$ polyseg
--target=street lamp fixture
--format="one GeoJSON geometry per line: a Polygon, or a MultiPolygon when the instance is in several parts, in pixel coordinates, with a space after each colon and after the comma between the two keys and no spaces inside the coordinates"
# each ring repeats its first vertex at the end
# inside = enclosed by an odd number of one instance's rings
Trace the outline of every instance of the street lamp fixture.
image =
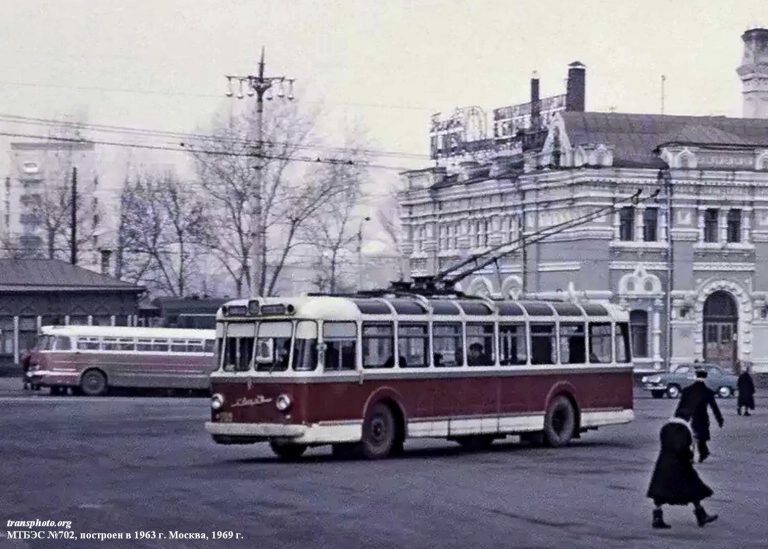
{"type": "Polygon", "coordinates": [[[280,76],[265,76],[265,52],[262,46],[260,60],[258,64],[258,72],[254,75],[225,75],[227,82],[226,97],[235,97],[233,86],[237,87],[236,99],[256,96],[257,102],[256,118],[257,134],[257,141],[253,155],[254,161],[253,168],[256,172],[254,195],[255,208],[254,213],[256,230],[255,232],[252,252],[253,262],[251,281],[251,293],[255,296],[261,295],[264,291],[261,266],[266,259],[265,254],[265,227],[262,203],[262,171],[259,163],[263,157],[263,115],[264,99],[272,101],[272,86],[278,86],[278,98],[286,98],[285,89],[286,83],[288,87],[287,101],[294,101],[293,85],[296,79],[280,76]]]}

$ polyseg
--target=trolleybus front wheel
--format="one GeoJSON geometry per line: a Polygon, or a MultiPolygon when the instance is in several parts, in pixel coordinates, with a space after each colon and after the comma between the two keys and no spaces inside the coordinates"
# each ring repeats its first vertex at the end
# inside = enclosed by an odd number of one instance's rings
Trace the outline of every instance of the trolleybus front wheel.
{"type": "Polygon", "coordinates": [[[92,369],[87,371],[81,376],[80,387],[82,393],[88,396],[100,396],[106,393],[107,389],[107,380],[105,375],[99,370],[92,369]]]}
{"type": "Polygon", "coordinates": [[[545,414],[544,431],[545,438],[547,445],[554,447],[559,447],[569,444],[574,432],[576,419],[574,408],[570,400],[565,395],[557,395],[550,403],[545,414]]]}
{"type": "Polygon", "coordinates": [[[302,444],[284,443],[274,441],[270,441],[270,446],[273,452],[282,460],[295,460],[301,457],[307,449],[307,445],[302,444]]]}
{"type": "Polygon", "coordinates": [[[390,408],[387,404],[380,402],[374,405],[363,426],[362,442],[361,447],[363,455],[367,458],[372,459],[379,459],[387,457],[393,449],[396,439],[396,427],[394,417],[390,408]]]}

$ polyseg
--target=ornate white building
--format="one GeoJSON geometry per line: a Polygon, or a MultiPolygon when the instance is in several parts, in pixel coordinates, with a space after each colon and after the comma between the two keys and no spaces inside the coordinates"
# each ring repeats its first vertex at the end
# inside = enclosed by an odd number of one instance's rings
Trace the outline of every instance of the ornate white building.
{"type": "MultiPolygon", "coordinates": [[[[613,213],[561,232],[506,257],[462,282],[462,289],[468,293],[548,298],[560,296],[604,300],[623,304],[630,310],[637,369],[651,371],[664,369],[669,318],[672,364],[699,359],[734,367],[736,361],[753,362],[756,371],[768,372],[768,193],[768,109],[762,110],[761,95],[755,93],[754,74],[763,68],[745,71],[746,60],[760,57],[750,54],[739,70],[745,84],[745,112],[757,112],[762,118],[702,117],[563,111],[553,114],[544,142],[516,153],[484,157],[482,162],[464,161],[454,168],[438,167],[406,172],[407,186],[401,197],[405,246],[409,271],[414,275],[432,274],[467,257],[606,206],[626,204],[613,213]],[[625,200],[640,188],[644,197],[660,189],[657,199],[632,206],[625,200]],[[666,307],[668,290],[671,294],[671,312],[666,307]]],[[[768,30],[753,29],[743,35],[746,50],[767,51],[768,30]]]]}

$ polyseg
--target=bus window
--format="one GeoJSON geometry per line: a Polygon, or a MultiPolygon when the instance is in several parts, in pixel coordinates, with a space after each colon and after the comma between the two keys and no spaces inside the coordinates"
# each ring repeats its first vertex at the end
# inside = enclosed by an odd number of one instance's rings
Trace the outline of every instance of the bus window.
{"type": "Polygon", "coordinates": [[[495,365],[494,332],[494,325],[490,323],[476,324],[468,324],[466,326],[466,339],[468,352],[467,361],[469,366],[490,366],[495,365]]]}
{"type": "Polygon", "coordinates": [[[152,351],[152,340],[150,339],[138,339],[137,342],[137,351],[146,352],[152,351]]]}
{"type": "Polygon", "coordinates": [[[124,351],[135,351],[136,349],[135,340],[131,339],[120,339],[118,342],[118,349],[124,351]]]}
{"type": "Polygon", "coordinates": [[[313,321],[301,321],[297,323],[294,348],[293,367],[295,371],[314,371],[318,363],[317,348],[317,324],[313,321]]]}
{"type": "Polygon", "coordinates": [[[589,325],[589,336],[590,356],[589,354],[590,363],[608,363],[612,362],[611,341],[612,336],[611,331],[611,325],[608,323],[593,323],[589,325]]]}
{"type": "Polygon", "coordinates": [[[583,324],[560,323],[560,330],[559,344],[560,356],[560,364],[586,364],[586,352],[585,329],[583,324]]]}
{"type": "Polygon", "coordinates": [[[521,324],[513,325],[503,324],[499,326],[500,338],[500,359],[501,365],[518,365],[527,363],[527,355],[525,331],[525,326],[521,324]]]}
{"type": "Polygon", "coordinates": [[[616,361],[620,363],[626,363],[630,362],[629,337],[628,323],[617,323],[615,333],[616,355],[616,361]]]}
{"type": "Polygon", "coordinates": [[[290,356],[292,328],[292,323],[288,321],[265,321],[258,324],[258,338],[256,344],[256,369],[260,371],[283,371],[288,369],[290,356]]]}
{"type": "Polygon", "coordinates": [[[105,337],[103,340],[103,344],[102,348],[106,351],[114,351],[119,350],[118,346],[118,342],[117,338],[113,338],[105,337]]]}
{"type": "Polygon", "coordinates": [[[324,359],[323,363],[325,371],[356,370],[356,350],[357,328],[355,322],[325,322],[323,326],[323,339],[325,344],[324,359]]]}
{"type": "Polygon", "coordinates": [[[77,343],[77,350],[100,350],[100,342],[99,338],[93,337],[87,338],[78,338],[77,343]]]}
{"type": "Polygon", "coordinates": [[[428,329],[426,323],[400,323],[398,326],[398,352],[400,359],[400,367],[429,367],[428,329]]]}
{"type": "Polygon", "coordinates": [[[186,347],[186,352],[191,353],[204,353],[203,341],[199,340],[188,340],[186,347]]]}
{"type": "Polygon", "coordinates": [[[168,352],[169,348],[169,341],[164,339],[154,339],[152,342],[152,352],[168,352]]]}
{"type": "Polygon", "coordinates": [[[209,353],[214,353],[215,351],[215,340],[210,339],[204,341],[204,351],[202,352],[209,353]]]}
{"type": "Polygon", "coordinates": [[[68,351],[72,349],[72,345],[70,337],[64,336],[56,336],[54,349],[58,351],[68,351]]]}
{"type": "Polygon", "coordinates": [[[226,371],[249,371],[251,359],[253,353],[254,337],[227,337],[225,340],[224,358],[223,369],[226,371]]]}
{"type": "Polygon", "coordinates": [[[394,332],[392,323],[363,323],[362,343],[363,349],[363,368],[390,368],[394,367],[394,344],[393,340],[394,332]]]}
{"type": "Polygon", "coordinates": [[[531,364],[555,364],[556,360],[555,356],[556,342],[555,326],[552,322],[545,324],[531,324],[530,328],[531,332],[531,364]]]}
{"type": "Polygon", "coordinates": [[[170,348],[171,352],[187,352],[187,345],[186,340],[171,340],[170,348]]]}
{"type": "Polygon", "coordinates": [[[435,322],[433,325],[433,358],[435,367],[450,367],[463,365],[464,360],[463,356],[462,329],[460,323],[441,323],[435,322]]]}

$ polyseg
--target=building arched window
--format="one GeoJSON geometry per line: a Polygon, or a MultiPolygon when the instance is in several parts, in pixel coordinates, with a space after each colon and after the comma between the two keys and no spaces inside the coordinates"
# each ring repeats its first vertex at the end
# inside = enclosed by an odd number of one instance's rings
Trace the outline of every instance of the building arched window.
{"type": "Polygon", "coordinates": [[[636,358],[648,358],[648,313],[643,310],[634,310],[630,312],[630,326],[632,339],[633,353],[636,358]]]}

